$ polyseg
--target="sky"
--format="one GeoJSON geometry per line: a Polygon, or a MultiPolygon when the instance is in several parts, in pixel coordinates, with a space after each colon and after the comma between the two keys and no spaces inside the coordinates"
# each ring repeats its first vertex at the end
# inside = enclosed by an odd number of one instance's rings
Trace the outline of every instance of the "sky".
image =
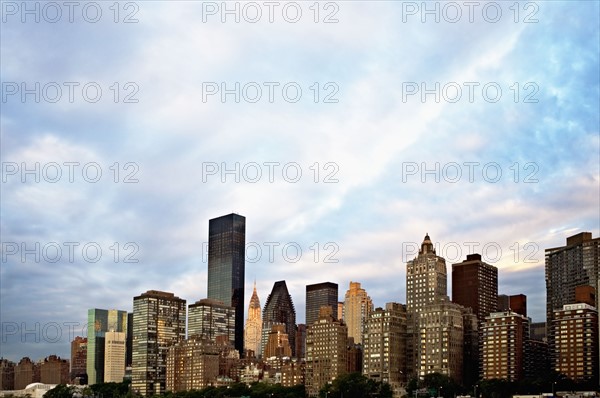
{"type": "Polygon", "coordinates": [[[24,355],[36,360],[54,354],[69,358],[69,340],[84,334],[88,308],[132,310],[132,298],[150,289],[172,292],[191,303],[206,297],[208,220],[231,212],[246,216],[246,307],[255,281],[262,306],[276,280],[286,280],[300,322],[304,321],[305,285],[326,281],[338,283],[341,301],[351,281],[361,282],[377,306],[406,301],[406,261],[413,259],[427,232],[446,262],[451,285],[451,266],[475,252],[499,269],[499,294],[527,294],[529,315],[533,321],[545,321],[544,249],[564,245],[567,237],[585,231],[600,235],[599,5],[598,1],[476,2],[394,2],[390,1],[268,2],[137,1],[133,2],[3,2],[0,40],[2,181],[0,215],[1,248],[0,279],[1,356],[17,362],[24,355]]]}

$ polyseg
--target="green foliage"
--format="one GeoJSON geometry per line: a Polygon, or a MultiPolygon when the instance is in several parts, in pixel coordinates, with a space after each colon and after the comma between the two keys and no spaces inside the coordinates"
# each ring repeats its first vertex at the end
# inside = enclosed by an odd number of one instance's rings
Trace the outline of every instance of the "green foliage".
{"type": "Polygon", "coordinates": [[[359,373],[349,373],[341,376],[335,379],[331,385],[326,385],[319,391],[319,397],[325,398],[365,398],[369,397],[388,398],[392,398],[392,390],[389,384],[376,382],[366,377],[359,373]]]}
{"type": "Polygon", "coordinates": [[[58,384],[58,385],[44,394],[44,398],[72,398],[74,393],[78,390],[73,386],[68,386],[64,384],[58,384]]]}

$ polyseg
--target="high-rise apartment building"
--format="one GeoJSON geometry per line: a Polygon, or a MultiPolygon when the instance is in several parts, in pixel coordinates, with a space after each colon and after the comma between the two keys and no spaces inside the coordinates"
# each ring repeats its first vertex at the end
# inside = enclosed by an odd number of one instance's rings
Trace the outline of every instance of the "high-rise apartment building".
{"type": "Polygon", "coordinates": [[[255,283],[249,305],[248,316],[245,327],[245,336],[244,338],[245,350],[252,350],[257,357],[259,353],[262,334],[262,321],[260,301],[257,292],[255,283]]]}
{"type": "Polygon", "coordinates": [[[285,331],[288,335],[289,343],[292,349],[292,356],[295,356],[296,315],[295,308],[287,287],[285,281],[278,281],[274,283],[273,288],[266,301],[263,312],[263,320],[261,344],[261,353],[263,352],[268,340],[268,335],[273,325],[280,324],[285,324],[285,331]]]}
{"type": "Polygon", "coordinates": [[[385,309],[377,308],[370,314],[366,324],[366,332],[363,339],[364,352],[363,357],[363,374],[367,377],[376,381],[389,383],[394,393],[395,398],[401,395],[401,385],[406,382],[405,354],[406,350],[406,309],[404,305],[396,303],[387,303],[385,309]]]}
{"type": "Polygon", "coordinates": [[[126,357],[126,333],[122,332],[117,332],[112,330],[105,333],[105,338],[104,383],[113,382],[119,383],[122,382],[125,375],[126,357]]]}
{"type": "Polygon", "coordinates": [[[169,347],[185,338],[186,312],[186,300],[176,297],[173,293],[151,290],[133,298],[133,329],[132,378],[131,387],[133,391],[145,396],[158,395],[165,391],[166,379],[166,357],[169,347]]]}
{"type": "Polygon", "coordinates": [[[74,381],[76,377],[82,378],[85,373],[86,375],[87,357],[87,338],[77,336],[71,343],[70,379],[74,381]]]}
{"type": "Polygon", "coordinates": [[[243,355],[244,321],[245,251],[245,217],[237,214],[230,214],[209,220],[208,265],[208,298],[217,300],[235,309],[235,348],[243,355]]]}
{"type": "Polygon", "coordinates": [[[44,384],[66,384],[70,381],[69,375],[70,365],[68,360],[59,357],[55,355],[51,355],[40,362],[40,382],[44,384]]]}
{"type": "MultiPolygon", "coordinates": [[[[555,360],[554,321],[555,310],[562,310],[564,305],[576,303],[575,290],[577,286],[587,285],[594,287],[599,286],[600,280],[600,238],[592,238],[591,232],[583,232],[567,238],[565,246],[545,249],[546,308],[547,333],[552,366],[556,366],[555,360]]],[[[598,294],[596,294],[595,308],[598,308],[598,294]]]]}
{"type": "Polygon", "coordinates": [[[307,328],[306,355],[306,391],[309,397],[313,397],[317,396],[320,389],[327,383],[331,382],[336,378],[346,373],[347,363],[347,348],[348,342],[347,329],[342,320],[336,320],[333,316],[333,312],[330,306],[323,307],[318,320],[307,328]]]}
{"type": "Polygon", "coordinates": [[[0,358],[0,391],[14,390],[14,373],[15,363],[4,358],[0,358]]]}
{"type": "Polygon", "coordinates": [[[127,333],[127,312],[122,310],[88,309],[88,321],[87,336],[88,340],[87,353],[87,366],[88,384],[104,383],[104,365],[105,333],[111,330],[127,333]]]}
{"type": "Polygon", "coordinates": [[[554,349],[555,365],[553,370],[566,376],[576,382],[588,382],[597,380],[599,371],[598,343],[598,312],[595,307],[585,303],[564,305],[562,310],[554,310],[555,345],[554,349]]]}
{"type": "Polygon", "coordinates": [[[505,379],[511,381],[519,381],[525,376],[526,354],[526,345],[529,338],[529,327],[530,321],[527,317],[512,311],[491,313],[486,319],[482,327],[482,356],[483,360],[482,375],[482,379],[505,379]]]}
{"type": "Polygon", "coordinates": [[[276,324],[271,327],[271,330],[268,335],[267,342],[265,346],[263,354],[263,358],[280,357],[291,357],[291,352],[292,352],[289,341],[288,335],[286,332],[286,325],[282,324],[276,324]]]}
{"type": "Polygon", "coordinates": [[[202,299],[188,306],[188,328],[187,333],[188,337],[196,335],[202,335],[212,341],[216,342],[218,336],[222,336],[228,340],[232,346],[235,342],[235,309],[226,305],[222,302],[212,299],[202,299]]]}
{"type": "Polygon", "coordinates": [[[14,368],[14,390],[20,390],[25,389],[26,386],[32,383],[36,382],[40,382],[40,366],[32,361],[29,357],[23,357],[14,368]]]}
{"type": "Polygon", "coordinates": [[[309,328],[319,317],[319,311],[322,306],[332,306],[334,316],[337,316],[338,298],[338,284],[330,282],[324,282],[306,286],[306,308],[305,310],[306,324],[309,328]]]}
{"type": "Polygon", "coordinates": [[[468,254],[466,260],[452,265],[452,301],[464,307],[471,308],[481,324],[490,313],[496,312],[498,296],[498,268],[481,261],[481,254],[468,254]]]}
{"type": "Polygon", "coordinates": [[[220,350],[218,344],[200,335],[194,335],[188,339],[177,343],[169,347],[166,362],[166,390],[174,392],[196,390],[200,390],[207,386],[215,384],[216,380],[219,375],[219,364],[220,350]]]}
{"type": "Polygon", "coordinates": [[[492,312],[501,312],[512,311],[527,317],[527,299],[526,295],[522,294],[515,295],[498,295],[498,300],[497,311],[492,312]]]}
{"type": "Polygon", "coordinates": [[[360,283],[351,281],[348,289],[345,295],[343,310],[343,319],[347,326],[348,330],[348,336],[354,339],[355,344],[362,344],[362,339],[367,320],[370,314],[373,310],[373,303],[366,291],[362,288],[360,283]]]}
{"type": "Polygon", "coordinates": [[[418,254],[416,258],[407,262],[406,282],[407,298],[406,302],[407,316],[407,350],[406,354],[407,366],[407,374],[409,378],[418,376],[420,365],[417,363],[419,355],[418,345],[420,340],[420,333],[418,324],[419,320],[419,313],[425,306],[438,300],[447,297],[447,275],[445,259],[436,255],[434,246],[428,234],[426,234],[418,254]]]}
{"type": "Polygon", "coordinates": [[[418,323],[419,327],[418,352],[418,374],[420,378],[428,374],[435,373],[441,373],[451,378],[456,382],[462,385],[463,369],[464,341],[463,312],[465,308],[452,302],[447,297],[426,305],[420,310],[418,323]]]}

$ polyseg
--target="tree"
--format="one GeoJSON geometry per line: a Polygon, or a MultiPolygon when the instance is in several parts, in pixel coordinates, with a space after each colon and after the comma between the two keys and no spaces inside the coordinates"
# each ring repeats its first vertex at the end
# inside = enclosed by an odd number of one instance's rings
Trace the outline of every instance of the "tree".
{"type": "Polygon", "coordinates": [[[58,384],[58,385],[44,394],[44,398],[72,398],[74,393],[76,392],[76,387],[72,386],[68,386],[64,384],[58,384]]]}

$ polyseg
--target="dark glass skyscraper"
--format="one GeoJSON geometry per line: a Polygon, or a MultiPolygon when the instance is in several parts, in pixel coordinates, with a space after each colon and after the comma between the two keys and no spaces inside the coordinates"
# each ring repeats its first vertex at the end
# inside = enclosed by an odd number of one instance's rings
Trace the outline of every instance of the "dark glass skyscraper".
{"type": "Polygon", "coordinates": [[[269,331],[271,331],[272,326],[276,324],[285,324],[285,331],[288,335],[288,339],[292,352],[292,356],[295,356],[296,318],[295,308],[293,302],[286,285],[285,281],[277,281],[274,285],[271,293],[268,297],[263,312],[263,325],[262,332],[263,334],[261,350],[264,350],[268,336],[269,331]]]}
{"type": "Polygon", "coordinates": [[[235,309],[235,347],[242,355],[244,346],[243,340],[244,332],[244,294],[245,272],[245,217],[235,214],[231,214],[209,220],[208,265],[208,298],[218,300],[235,309]]]}
{"type": "Polygon", "coordinates": [[[305,314],[307,327],[311,327],[313,323],[319,319],[319,311],[321,306],[331,306],[335,319],[337,314],[338,300],[338,287],[337,283],[327,282],[315,284],[306,286],[306,310],[305,314]]]}

